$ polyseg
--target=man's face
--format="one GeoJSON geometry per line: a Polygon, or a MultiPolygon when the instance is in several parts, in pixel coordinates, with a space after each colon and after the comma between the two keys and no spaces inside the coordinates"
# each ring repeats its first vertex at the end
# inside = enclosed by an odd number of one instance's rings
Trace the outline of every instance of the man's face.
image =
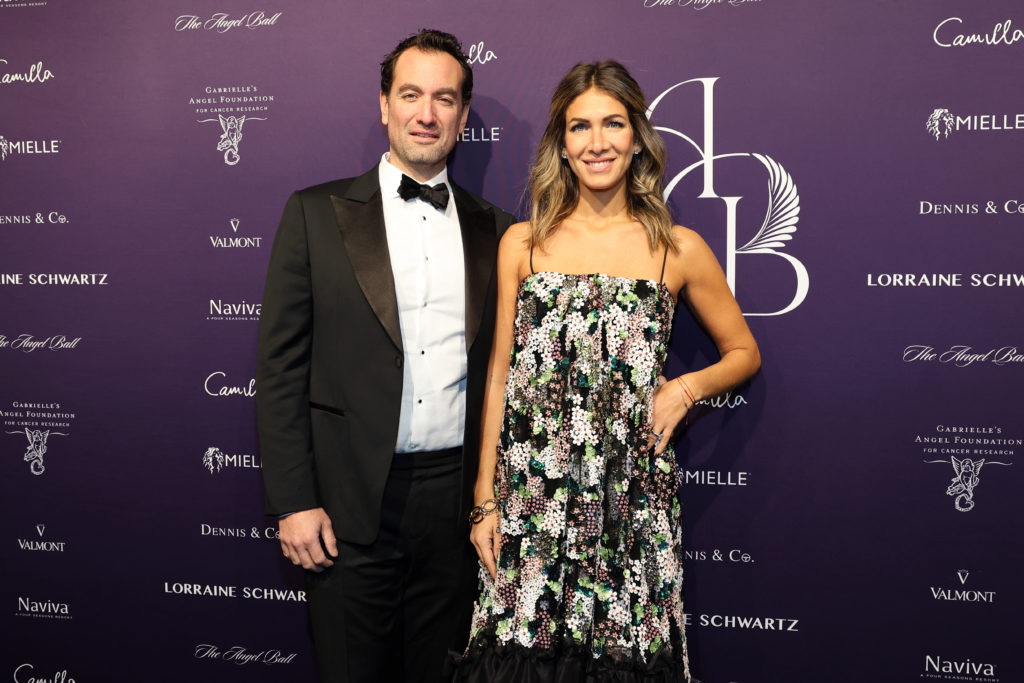
{"type": "Polygon", "coordinates": [[[425,52],[417,48],[410,48],[401,54],[396,61],[391,91],[380,95],[381,117],[388,130],[390,162],[401,170],[420,182],[428,180],[440,172],[455,144],[457,135],[465,126],[469,110],[468,104],[463,102],[461,96],[462,68],[456,59],[444,52],[425,52]]]}

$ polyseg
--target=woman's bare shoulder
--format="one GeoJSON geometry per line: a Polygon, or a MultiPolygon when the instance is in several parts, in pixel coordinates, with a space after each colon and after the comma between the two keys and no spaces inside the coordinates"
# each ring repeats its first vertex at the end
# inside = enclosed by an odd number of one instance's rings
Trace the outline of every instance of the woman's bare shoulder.
{"type": "Polygon", "coordinates": [[[530,222],[519,222],[511,226],[506,230],[501,239],[499,245],[499,257],[506,259],[513,258],[529,252],[530,222]]]}
{"type": "Polygon", "coordinates": [[[708,249],[707,244],[699,234],[693,230],[680,225],[674,225],[672,228],[672,235],[678,249],[681,254],[692,254],[697,251],[703,251],[708,249]]]}
{"type": "Polygon", "coordinates": [[[501,239],[501,244],[511,246],[516,244],[520,245],[528,241],[530,233],[530,223],[527,221],[514,223],[506,230],[501,239]]]}
{"type": "Polygon", "coordinates": [[[524,273],[528,271],[528,263],[530,248],[529,240],[530,236],[530,224],[526,222],[520,222],[509,227],[502,237],[498,249],[498,257],[499,269],[510,277],[514,277],[517,281],[522,278],[524,273]]]}

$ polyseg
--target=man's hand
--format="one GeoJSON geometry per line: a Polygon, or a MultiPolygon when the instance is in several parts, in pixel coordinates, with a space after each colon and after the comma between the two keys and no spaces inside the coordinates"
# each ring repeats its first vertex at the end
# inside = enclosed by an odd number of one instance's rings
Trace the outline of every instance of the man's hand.
{"type": "Polygon", "coordinates": [[[334,564],[329,555],[336,558],[338,554],[337,545],[330,520],[322,507],[293,513],[279,520],[280,541],[284,556],[294,564],[315,572],[320,572],[334,564]],[[328,555],[324,554],[323,548],[326,548],[328,555]]]}

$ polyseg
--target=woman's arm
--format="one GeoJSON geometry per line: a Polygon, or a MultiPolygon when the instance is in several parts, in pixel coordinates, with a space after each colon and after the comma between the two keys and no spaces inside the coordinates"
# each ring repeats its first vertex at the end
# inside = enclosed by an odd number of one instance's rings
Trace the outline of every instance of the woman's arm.
{"type": "MultiPolygon", "coordinates": [[[[481,420],[481,438],[478,473],[474,491],[474,502],[477,506],[494,497],[496,454],[503,415],[505,386],[510,365],[510,356],[513,344],[513,329],[516,311],[516,298],[519,285],[526,272],[527,239],[529,232],[529,223],[519,223],[510,227],[503,236],[498,248],[497,263],[497,306],[493,344],[489,360],[481,420]]],[[[472,525],[470,537],[479,557],[493,578],[496,576],[496,560],[500,546],[500,536],[498,530],[498,513],[494,512],[472,525]]]]}
{"type": "Polygon", "coordinates": [[[694,232],[676,225],[673,231],[680,249],[675,253],[670,253],[666,281],[678,286],[678,298],[687,305],[697,320],[710,336],[720,355],[719,361],[705,368],[670,379],[656,391],[652,431],[663,434],[654,452],[659,453],[664,450],[676,426],[696,401],[724,393],[751,377],[760,368],[761,360],[757,345],[728,286],[725,276],[716,258],[702,238],[694,232]]]}

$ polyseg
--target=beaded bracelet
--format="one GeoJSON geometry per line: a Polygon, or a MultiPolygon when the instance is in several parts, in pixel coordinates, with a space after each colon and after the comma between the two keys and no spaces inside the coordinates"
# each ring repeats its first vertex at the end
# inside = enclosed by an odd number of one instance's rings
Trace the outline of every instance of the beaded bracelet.
{"type": "Polygon", "coordinates": [[[498,507],[498,501],[492,498],[485,501],[481,504],[472,508],[468,515],[468,519],[471,524],[476,524],[480,522],[487,516],[497,511],[498,507]]]}

